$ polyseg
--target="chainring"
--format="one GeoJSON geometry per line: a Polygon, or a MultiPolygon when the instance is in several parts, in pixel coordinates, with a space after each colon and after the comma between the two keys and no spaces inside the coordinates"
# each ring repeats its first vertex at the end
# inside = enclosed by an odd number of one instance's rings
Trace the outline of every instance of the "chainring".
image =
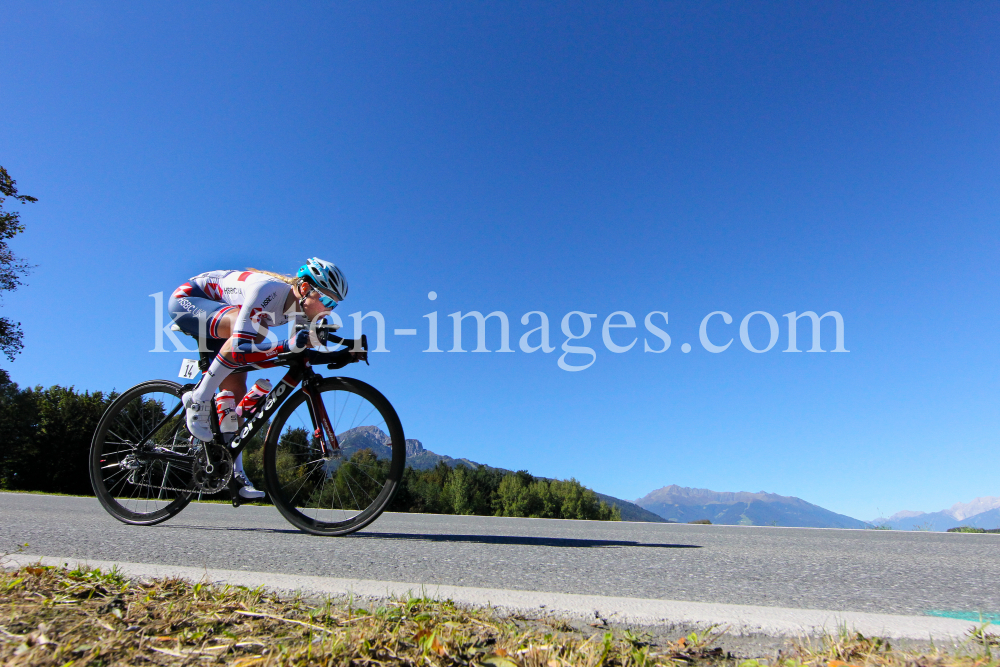
{"type": "Polygon", "coordinates": [[[195,459],[193,469],[193,490],[206,494],[216,493],[226,488],[233,474],[233,460],[227,448],[213,443],[202,443],[201,447],[195,452],[195,459]]]}

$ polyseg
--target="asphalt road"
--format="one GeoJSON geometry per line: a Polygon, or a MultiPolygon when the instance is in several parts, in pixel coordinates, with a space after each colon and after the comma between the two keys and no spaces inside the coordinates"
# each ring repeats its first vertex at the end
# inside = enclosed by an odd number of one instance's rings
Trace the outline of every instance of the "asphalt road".
{"type": "Polygon", "coordinates": [[[0,551],[86,559],[440,585],[793,608],[917,615],[931,611],[1000,613],[1000,535],[594,522],[427,515],[387,514],[363,531],[347,538],[320,538],[296,531],[271,507],[192,504],[174,519],[155,527],[127,527],[106,514],[95,499],[0,493],[0,551]]]}

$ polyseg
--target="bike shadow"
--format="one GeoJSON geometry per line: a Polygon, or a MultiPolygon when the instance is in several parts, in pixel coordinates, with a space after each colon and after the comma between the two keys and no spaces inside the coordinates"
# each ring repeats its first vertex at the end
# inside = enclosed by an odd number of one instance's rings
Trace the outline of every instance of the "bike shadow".
{"type": "MultiPolygon", "coordinates": [[[[372,532],[364,531],[345,536],[340,539],[382,539],[389,540],[519,546],[535,546],[561,548],[618,548],[629,547],[675,549],[702,549],[702,545],[663,543],[649,543],[625,540],[609,540],[574,538],[567,538],[454,534],[429,534],[372,532]]],[[[161,524],[156,528],[165,529],[248,532],[259,533],[308,535],[297,529],[230,526],[210,526],[179,524],[161,524]]]]}
{"type": "Polygon", "coordinates": [[[151,527],[159,529],[176,529],[195,530],[218,531],[250,532],[255,533],[284,534],[305,534],[296,528],[274,528],[252,527],[230,526],[211,526],[177,523],[170,524],[160,524],[151,527]]]}
{"type": "Polygon", "coordinates": [[[701,545],[664,543],[649,543],[625,540],[603,540],[599,539],[513,536],[445,534],[423,534],[372,532],[357,532],[349,537],[355,538],[421,541],[434,542],[521,546],[535,546],[565,548],[612,548],[631,547],[677,549],[693,549],[702,548],[701,545]]]}

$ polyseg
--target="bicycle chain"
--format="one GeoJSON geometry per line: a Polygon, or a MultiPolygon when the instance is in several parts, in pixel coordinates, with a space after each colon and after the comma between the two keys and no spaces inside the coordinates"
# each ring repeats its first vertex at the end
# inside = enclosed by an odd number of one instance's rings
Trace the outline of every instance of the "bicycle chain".
{"type": "MultiPolygon", "coordinates": [[[[147,488],[164,491],[171,491],[190,494],[206,492],[207,493],[215,493],[221,491],[222,489],[215,491],[205,491],[195,487],[184,489],[175,487],[163,486],[156,486],[148,484],[134,484],[132,485],[141,488],[147,488]]],[[[226,483],[227,484],[232,477],[231,473],[226,483]]]]}
{"type": "Polygon", "coordinates": [[[175,492],[193,494],[199,491],[197,489],[192,488],[184,489],[174,487],[160,486],[155,486],[147,484],[132,484],[139,488],[147,488],[162,491],[173,491],[175,492]]]}
{"type": "MultiPolygon", "coordinates": [[[[140,488],[147,488],[162,491],[169,491],[192,494],[195,493],[217,493],[226,488],[234,473],[231,457],[228,460],[230,469],[226,476],[226,481],[217,488],[213,490],[209,490],[195,486],[186,489],[182,488],[167,486],[158,486],[149,484],[130,482],[133,486],[140,488]]],[[[195,465],[199,465],[197,455],[196,454],[195,465]]],[[[133,472],[138,472],[138,470],[133,470],[133,472]]],[[[228,451],[226,451],[227,457],[228,457],[228,451]]],[[[191,475],[194,476],[194,470],[191,475]]]]}

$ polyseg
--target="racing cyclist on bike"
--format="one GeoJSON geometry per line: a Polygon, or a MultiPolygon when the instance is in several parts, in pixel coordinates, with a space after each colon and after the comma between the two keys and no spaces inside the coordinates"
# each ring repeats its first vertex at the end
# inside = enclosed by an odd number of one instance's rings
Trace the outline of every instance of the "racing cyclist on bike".
{"type": "MultiPolygon", "coordinates": [[[[217,389],[232,391],[237,403],[246,393],[246,373],[231,373],[237,367],[264,361],[280,353],[311,347],[319,341],[310,338],[308,329],[299,330],[292,340],[266,341],[268,328],[306,319],[311,322],[330,313],[347,294],[347,281],[340,269],[332,263],[313,257],[302,266],[295,277],[254,269],[243,271],[211,271],[195,276],[175,290],[168,302],[168,309],[174,322],[181,330],[199,340],[199,350],[215,352],[215,357],[195,388],[183,396],[188,429],[195,438],[207,442],[214,440],[210,420],[215,418],[212,401],[217,389]]],[[[234,476],[241,485],[240,496],[249,499],[264,497],[264,492],[255,489],[243,470],[241,454],[234,463],[234,476]]]]}

